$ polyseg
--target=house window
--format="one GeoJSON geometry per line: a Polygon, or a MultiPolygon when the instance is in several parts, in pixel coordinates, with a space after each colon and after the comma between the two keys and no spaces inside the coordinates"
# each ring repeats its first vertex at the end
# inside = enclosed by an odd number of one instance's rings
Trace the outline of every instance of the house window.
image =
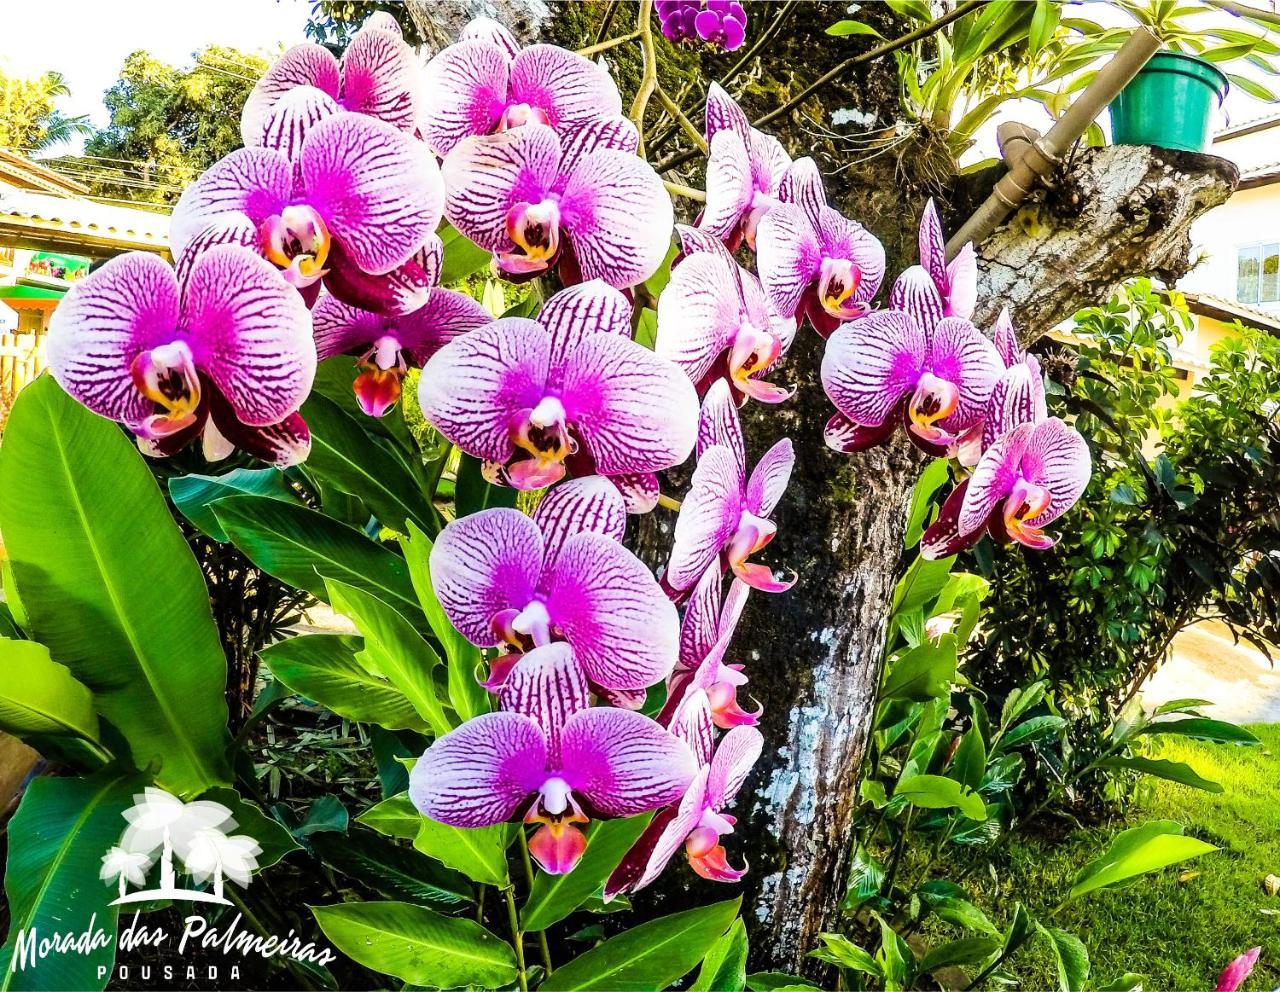
{"type": "Polygon", "coordinates": [[[1249,304],[1280,302],[1280,244],[1271,243],[1240,248],[1238,257],[1237,301],[1249,304]]]}

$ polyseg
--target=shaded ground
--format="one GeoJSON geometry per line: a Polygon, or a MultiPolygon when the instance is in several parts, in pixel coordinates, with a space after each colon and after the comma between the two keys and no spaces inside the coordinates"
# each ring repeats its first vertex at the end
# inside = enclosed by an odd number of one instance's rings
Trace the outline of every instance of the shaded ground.
{"type": "Polygon", "coordinates": [[[1149,682],[1143,692],[1143,700],[1151,705],[1178,698],[1200,698],[1212,701],[1216,705],[1206,713],[1218,719],[1239,723],[1280,723],[1280,668],[1273,667],[1263,654],[1247,642],[1234,643],[1229,630],[1220,623],[1210,621],[1196,625],[1175,639],[1173,657],[1149,682]]]}

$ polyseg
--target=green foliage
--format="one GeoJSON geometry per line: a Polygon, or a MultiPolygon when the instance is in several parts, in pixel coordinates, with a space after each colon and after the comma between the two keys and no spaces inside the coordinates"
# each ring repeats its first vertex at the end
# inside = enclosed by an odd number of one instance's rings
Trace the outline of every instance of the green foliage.
{"type": "Polygon", "coordinates": [[[70,93],[63,75],[55,71],[48,71],[33,79],[20,79],[0,70],[0,147],[26,153],[43,151],[93,130],[85,117],[68,118],[57,109],[56,101],[70,93]]]}
{"type": "Polygon", "coordinates": [[[573,871],[562,875],[539,874],[534,880],[521,912],[521,921],[524,928],[532,931],[543,930],[565,918],[584,903],[604,882],[621,861],[624,854],[639,837],[652,818],[650,814],[592,823],[586,832],[587,845],[580,861],[573,871]]]}
{"type": "Polygon", "coordinates": [[[85,157],[64,159],[63,169],[88,183],[97,196],[161,204],[175,203],[182,189],[213,163],[241,145],[240,115],[245,99],[269,64],[263,58],[231,48],[211,44],[196,53],[193,66],[180,68],[168,65],[146,51],[135,51],[126,58],[117,81],[105,94],[104,100],[111,122],[85,142],[85,157]]]}
{"type": "Polygon", "coordinates": [[[85,685],[74,678],[66,667],[53,661],[46,646],[34,641],[0,638],[0,667],[5,674],[4,684],[0,687],[0,730],[21,737],[49,735],[72,735],[96,742],[99,730],[91,692],[85,685]]]}

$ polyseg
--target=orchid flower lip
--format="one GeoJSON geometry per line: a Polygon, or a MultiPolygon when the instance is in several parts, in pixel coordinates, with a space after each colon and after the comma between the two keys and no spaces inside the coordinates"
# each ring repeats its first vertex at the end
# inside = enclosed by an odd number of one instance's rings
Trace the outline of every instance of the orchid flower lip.
{"type": "Polygon", "coordinates": [[[543,108],[520,102],[516,102],[508,105],[503,111],[496,126],[495,131],[500,132],[532,122],[548,126],[552,125],[551,117],[543,108]]]}
{"type": "Polygon", "coordinates": [[[190,346],[180,338],[167,345],[163,345],[138,354],[131,363],[130,372],[135,386],[142,395],[155,404],[158,409],[158,417],[147,418],[149,422],[157,419],[173,426],[152,426],[161,433],[170,433],[182,424],[189,423],[200,403],[201,385],[190,346]]]}
{"type": "Polygon", "coordinates": [[[326,274],[325,264],[330,250],[331,236],[320,214],[310,206],[294,204],[263,220],[260,230],[263,255],[284,271],[286,279],[300,289],[313,285],[326,274]]]}
{"type": "Polygon", "coordinates": [[[953,436],[936,425],[946,418],[956,411],[960,402],[960,391],[956,385],[929,372],[924,372],[920,377],[908,406],[912,430],[926,440],[937,443],[948,443],[953,436]]]}

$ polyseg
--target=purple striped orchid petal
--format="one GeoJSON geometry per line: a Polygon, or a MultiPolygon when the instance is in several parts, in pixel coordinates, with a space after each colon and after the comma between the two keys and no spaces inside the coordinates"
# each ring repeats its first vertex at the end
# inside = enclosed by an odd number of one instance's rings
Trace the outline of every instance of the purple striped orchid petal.
{"type": "Polygon", "coordinates": [[[924,410],[914,397],[908,409],[914,429],[929,439],[928,428],[935,424],[948,434],[956,435],[976,423],[981,417],[997,381],[1003,372],[1003,363],[990,340],[966,319],[947,316],[936,325],[929,336],[929,373],[953,385],[957,393],[955,409],[946,415],[942,414],[945,408],[924,410]]]}
{"type": "MultiPolygon", "coordinates": [[[[709,763],[714,752],[715,730],[712,720],[710,701],[705,691],[700,688],[694,688],[686,694],[665,724],[669,732],[686,743],[693,753],[699,769],[709,763]]],[[[660,717],[658,722],[664,722],[660,717]]]]}
{"type": "Polygon", "coordinates": [[[417,92],[417,68],[412,53],[397,26],[394,31],[366,23],[353,37],[344,53],[341,65],[341,103],[346,110],[376,118],[402,132],[413,133],[418,119],[417,92]]]}
{"type": "Polygon", "coordinates": [[[719,132],[727,131],[739,134],[745,143],[749,138],[751,128],[745,114],[740,107],[717,82],[713,81],[708,88],[705,110],[705,134],[709,144],[719,132]]]}
{"type": "Polygon", "coordinates": [[[771,201],[770,206],[776,205],[781,182],[792,164],[792,160],[777,138],[752,128],[750,147],[754,187],[758,193],[767,194],[771,201]]]}
{"type": "Polygon", "coordinates": [[[628,513],[641,515],[652,511],[657,506],[660,493],[660,485],[657,475],[651,472],[609,474],[605,477],[621,492],[628,513]]]}
{"type": "Polygon", "coordinates": [[[948,282],[948,291],[946,299],[946,315],[968,319],[972,315],[977,301],[977,266],[976,253],[972,243],[966,243],[958,252],[947,268],[948,282]]]}
{"type": "Polygon", "coordinates": [[[560,367],[572,351],[588,336],[598,333],[612,334],[630,339],[633,306],[622,293],[600,280],[593,280],[561,290],[546,301],[536,319],[549,333],[552,340],[551,363],[553,367],[560,367]]]}
{"type": "Polygon", "coordinates": [[[624,892],[633,893],[651,884],[662,872],[698,824],[704,812],[706,783],[710,768],[701,768],[684,794],[678,807],[671,807],[658,813],[606,882],[603,893],[606,902],[624,892]]]}
{"type": "Polygon", "coordinates": [[[459,36],[461,41],[483,40],[498,46],[512,60],[521,51],[521,45],[506,27],[490,17],[478,16],[469,21],[462,29],[459,36]]]}
{"type": "Polygon", "coordinates": [[[817,227],[822,253],[818,299],[828,313],[842,320],[853,319],[866,313],[866,305],[879,291],[886,269],[885,252],[880,242],[858,223],[848,220],[832,208],[824,207],[817,213],[817,227]]]}
{"type": "Polygon", "coordinates": [[[696,384],[708,375],[717,359],[730,344],[740,325],[741,301],[735,289],[737,264],[726,254],[707,251],[690,255],[672,270],[671,281],[658,299],[655,353],[674,361],[696,384]]]}
{"type": "Polygon", "coordinates": [[[720,379],[713,383],[707,392],[698,419],[696,453],[699,458],[712,446],[718,444],[729,448],[734,454],[739,464],[745,466],[745,444],[739,416],[727,380],[720,379]]]}
{"type": "Polygon", "coordinates": [[[325,119],[312,128],[301,150],[300,170],[309,204],[317,210],[352,261],[362,270],[375,275],[386,273],[412,258],[438,226],[444,203],[444,189],[439,170],[424,146],[379,120],[353,114],[344,114],[325,119]]]}
{"type": "Polygon", "coordinates": [[[690,588],[717,559],[737,529],[742,516],[744,477],[743,467],[729,448],[717,445],[704,452],[694,471],[689,493],[684,500],[676,521],[672,549],[665,577],[666,583],[678,592],[690,588]]]}
{"type": "Polygon", "coordinates": [[[670,196],[654,169],[634,155],[601,148],[582,157],[565,181],[560,203],[561,220],[571,239],[583,279],[601,279],[614,287],[626,287],[645,281],[657,271],[666,257],[675,216],[670,196]]]}
{"type": "Polygon", "coordinates": [[[579,533],[592,533],[604,536],[621,543],[626,528],[626,508],[621,494],[611,482],[599,476],[591,476],[567,482],[554,488],[539,504],[533,515],[533,520],[542,532],[547,563],[553,563],[566,540],[579,533]]]}
{"type": "Polygon", "coordinates": [[[713,563],[705,571],[695,586],[686,606],[680,629],[679,661],[682,666],[693,669],[700,665],[719,638],[720,630],[722,571],[718,563],[713,563]]]}
{"type": "MultiPolygon", "coordinates": [[[[512,419],[524,411],[525,419],[542,404],[549,368],[551,342],[545,330],[535,322],[521,318],[505,318],[457,338],[434,355],[424,367],[418,394],[426,418],[447,438],[472,456],[504,464],[518,447],[512,436],[512,419]]],[[[525,438],[523,442],[537,451],[539,446],[525,438]]]]}
{"type": "Polygon", "coordinates": [[[778,184],[778,197],[783,204],[793,205],[801,209],[816,228],[818,214],[827,204],[824,186],[818,167],[812,158],[805,156],[794,161],[785,171],[778,184]]]}
{"type": "Polygon", "coordinates": [[[593,683],[611,689],[644,689],[665,678],[675,663],[678,647],[678,621],[676,611],[646,567],[612,537],[594,533],[580,533],[565,540],[543,579],[546,608],[552,625],[574,649],[575,656],[593,683]]]}
{"type": "Polygon", "coordinates": [[[548,743],[547,759],[552,767],[559,767],[561,760],[561,738],[565,726],[572,715],[589,707],[591,690],[569,644],[558,642],[536,648],[526,653],[512,670],[500,693],[503,710],[517,713],[530,719],[541,729],[548,743]]]}
{"type": "Polygon", "coordinates": [[[503,611],[524,609],[532,602],[543,565],[544,549],[542,534],[534,521],[513,509],[495,508],[455,520],[440,533],[431,552],[430,567],[433,587],[449,619],[465,638],[482,647],[497,646],[504,639],[494,628],[494,618],[503,611]]]}
{"type": "Polygon", "coordinates": [[[259,145],[266,130],[267,121],[279,101],[297,88],[306,87],[316,89],[336,102],[340,92],[340,69],[337,61],[327,49],[320,45],[308,43],[290,48],[279,58],[257,82],[245,102],[241,117],[241,135],[246,148],[259,145]]]}
{"type": "Polygon", "coordinates": [[[757,264],[761,280],[777,312],[785,316],[795,316],[800,307],[805,291],[822,272],[823,255],[818,235],[804,210],[799,207],[784,203],[769,211],[759,224],[757,236],[757,264]]]}
{"type": "Polygon", "coordinates": [[[676,229],[680,244],[680,250],[683,255],[690,255],[702,252],[708,252],[731,258],[724,244],[720,239],[709,233],[687,225],[677,225],[676,229]]]}
{"type": "Polygon", "coordinates": [[[960,534],[970,534],[984,526],[988,518],[1012,492],[1021,475],[1020,466],[1035,427],[1031,424],[1021,424],[1000,437],[985,452],[969,478],[967,490],[957,524],[960,534]]]}
{"type": "Polygon", "coordinates": [[[361,26],[361,30],[376,30],[387,31],[403,38],[403,33],[394,15],[386,11],[373,11],[366,19],[361,26]]]}
{"type": "Polygon", "coordinates": [[[1026,354],[1017,337],[1008,308],[1003,306],[993,325],[991,333],[991,337],[1006,367],[1011,367],[1023,361],[1026,354]]]}
{"type": "Polygon", "coordinates": [[[311,128],[320,121],[340,112],[342,108],[329,94],[312,86],[299,86],[283,94],[262,120],[260,131],[252,141],[245,143],[250,147],[263,147],[280,152],[292,161],[298,157],[303,143],[311,128]]]}
{"type": "Polygon", "coordinates": [[[592,456],[597,470],[606,474],[657,471],[683,462],[694,447],[697,425],[698,398],[691,382],[674,364],[625,337],[614,334],[588,335],[566,358],[563,375],[564,408],[569,422],[592,456]]]}
{"type": "Polygon", "coordinates": [[[629,119],[619,114],[590,120],[565,133],[562,143],[564,149],[561,165],[561,172],[566,175],[572,172],[582,158],[595,150],[608,149],[636,155],[639,145],[639,132],[629,119]]]}
{"type": "Polygon", "coordinates": [[[840,413],[855,424],[875,428],[886,423],[904,395],[914,389],[925,370],[929,354],[928,338],[917,322],[906,313],[890,310],[873,314],[862,320],[841,326],[829,339],[821,367],[821,377],[824,389],[840,413]]]}
{"type": "Polygon", "coordinates": [[[325,289],[350,305],[377,313],[393,315],[406,315],[418,310],[426,303],[432,288],[438,284],[443,260],[443,245],[438,235],[431,233],[421,248],[408,260],[387,273],[375,275],[362,271],[350,258],[340,242],[334,241],[330,246],[328,260],[329,267],[324,280],[325,289]]]}
{"type": "Polygon", "coordinates": [[[937,520],[924,531],[920,544],[921,555],[928,560],[938,560],[952,556],[976,543],[984,533],[982,527],[964,534],[960,531],[959,519],[970,481],[966,479],[958,484],[948,496],[941,508],[937,520]]]}
{"type": "Polygon", "coordinates": [[[941,223],[934,201],[929,199],[922,216],[919,233],[920,264],[926,270],[942,301],[944,316],[970,318],[976,305],[977,279],[976,255],[972,244],[965,244],[949,264],[946,260],[946,243],[941,223]]]}
{"type": "Polygon", "coordinates": [[[706,200],[702,216],[698,223],[698,228],[728,242],[751,207],[754,192],[751,163],[747,142],[735,130],[721,130],[710,139],[705,182],[706,200]]]}
{"type": "Polygon", "coordinates": [[[747,776],[762,752],[764,740],[761,734],[756,728],[743,726],[732,729],[720,741],[710,765],[710,772],[707,784],[707,803],[717,812],[725,808],[740,790],[747,776]]]}
{"type": "Polygon", "coordinates": [[[922,328],[930,329],[944,316],[945,305],[933,281],[921,266],[912,266],[902,272],[890,290],[889,305],[891,309],[906,312],[922,328]]]}
{"type": "Polygon", "coordinates": [[[278,423],[260,427],[251,427],[241,422],[235,412],[221,395],[214,391],[210,397],[210,417],[204,428],[203,440],[205,460],[214,461],[229,454],[232,449],[240,449],[268,464],[283,469],[305,462],[311,450],[311,437],[309,429],[299,413],[291,413],[278,423]]]}
{"type": "Polygon", "coordinates": [[[257,251],[259,246],[258,228],[243,214],[226,214],[196,234],[175,257],[175,270],[179,286],[184,286],[196,259],[207,250],[219,244],[234,244],[257,251]]]}
{"type": "Polygon", "coordinates": [[[622,112],[622,101],[616,85],[606,71],[591,60],[565,49],[545,44],[537,44],[524,49],[514,59],[511,66],[507,110],[508,118],[520,118],[519,107],[546,118],[545,122],[563,135],[586,123],[600,117],[619,116],[622,112]]]}
{"type": "Polygon", "coordinates": [[[307,306],[271,265],[249,251],[233,244],[211,248],[193,264],[183,295],[181,320],[195,365],[208,375],[245,425],[260,427],[278,423],[299,407],[311,389],[317,362],[307,306]]]}
{"type": "Polygon", "coordinates": [[[891,413],[880,426],[868,427],[855,423],[840,413],[836,413],[829,420],[824,430],[824,440],[828,447],[835,451],[845,454],[851,454],[870,449],[879,445],[889,438],[897,427],[898,417],[891,413]]]}
{"type": "Polygon", "coordinates": [[[923,210],[919,227],[918,241],[919,261],[944,298],[948,289],[945,237],[936,206],[933,200],[929,198],[923,210]]]}
{"type": "Polygon", "coordinates": [[[612,708],[596,707],[579,712],[569,719],[562,736],[562,755],[565,780],[599,812],[609,816],[629,816],[657,808],[681,799],[697,772],[695,760],[689,747],[651,719],[638,713],[612,708]]]}
{"type": "Polygon", "coordinates": [[[996,438],[1022,423],[1037,423],[1047,418],[1045,391],[1038,361],[1032,356],[1025,356],[1024,360],[1010,366],[995,384],[986,408],[982,425],[981,446],[983,450],[991,446],[996,438]]]}
{"type": "Polygon", "coordinates": [[[794,466],[795,456],[793,444],[790,438],[783,438],[770,448],[758,461],[749,478],[745,493],[745,506],[751,512],[761,517],[769,517],[785,492],[794,466]]]}
{"type": "Polygon", "coordinates": [[[244,148],[232,152],[205,171],[182,195],[174,210],[170,225],[170,240],[174,256],[180,256],[188,244],[213,225],[226,224],[245,218],[256,228],[288,205],[293,189],[293,170],[288,158],[274,150],[259,148],[244,148]]]}
{"type": "Polygon", "coordinates": [[[1081,496],[1088,484],[1091,474],[1091,460],[1086,442],[1078,432],[1055,416],[1043,421],[1035,426],[1022,459],[1021,470],[1024,478],[1031,484],[1045,489],[1050,495],[1049,503],[1042,512],[1027,519],[1029,527],[1042,527],[1065,513],[1081,496]]]}
{"type": "Polygon", "coordinates": [[[153,412],[155,403],[138,389],[130,372],[137,358],[153,349],[168,346],[178,340],[179,290],[173,270],[155,255],[135,251],[112,259],[89,277],[73,285],[51,316],[46,356],[52,374],[65,391],[95,413],[133,426],[139,424],[153,412]]]}
{"type": "Polygon", "coordinates": [[[502,47],[482,38],[470,38],[446,47],[430,60],[423,72],[423,95],[422,132],[427,143],[440,155],[446,156],[463,140],[472,136],[490,134],[497,126],[506,103],[511,57],[502,47]]]}
{"type": "Polygon", "coordinates": [[[527,717],[513,712],[483,713],[436,740],[415,764],[410,776],[409,796],[417,809],[427,817],[448,825],[473,828],[509,821],[533,794],[537,793],[547,781],[548,741],[536,723],[527,717]]]}

